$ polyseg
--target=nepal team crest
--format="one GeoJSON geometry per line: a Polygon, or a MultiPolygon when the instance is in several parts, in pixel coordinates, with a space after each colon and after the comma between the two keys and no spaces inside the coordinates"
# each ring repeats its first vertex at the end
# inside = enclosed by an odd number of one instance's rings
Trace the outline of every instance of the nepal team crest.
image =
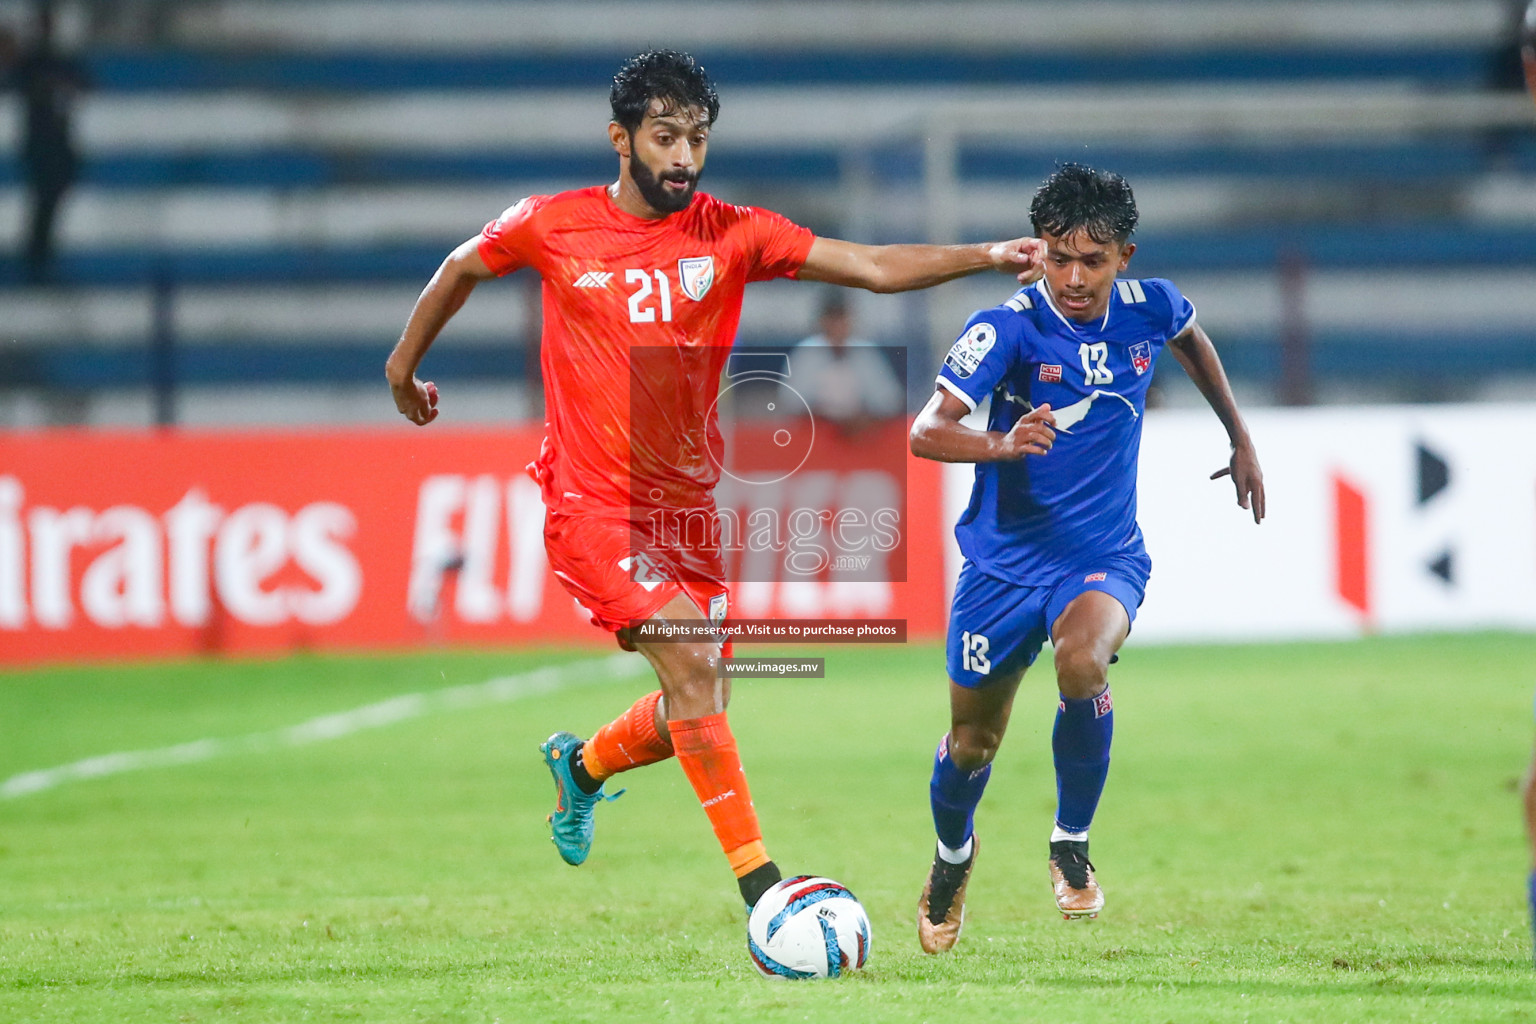
{"type": "Polygon", "coordinates": [[[1143,375],[1151,366],[1150,340],[1130,346],[1129,354],[1134,369],[1138,376],[1143,375]]]}
{"type": "Polygon", "coordinates": [[[714,267],[712,255],[702,257],[684,258],[678,259],[678,271],[680,284],[683,291],[693,301],[701,301],[714,282],[714,267]]]}

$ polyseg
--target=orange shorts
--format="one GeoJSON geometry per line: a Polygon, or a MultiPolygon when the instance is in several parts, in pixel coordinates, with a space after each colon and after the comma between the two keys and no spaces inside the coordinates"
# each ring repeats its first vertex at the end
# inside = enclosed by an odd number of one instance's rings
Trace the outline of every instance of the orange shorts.
{"type": "Polygon", "coordinates": [[[701,579],[698,573],[672,571],[667,552],[641,547],[628,521],[588,516],[563,515],[549,512],[545,521],[545,543],[549,564],[559,580],[596,625],[614,633],[648,619],[678,595],[686,595],[705,617],[718,626],[724,622],[729,612],[729,591],[723,580],[701,579]]]}

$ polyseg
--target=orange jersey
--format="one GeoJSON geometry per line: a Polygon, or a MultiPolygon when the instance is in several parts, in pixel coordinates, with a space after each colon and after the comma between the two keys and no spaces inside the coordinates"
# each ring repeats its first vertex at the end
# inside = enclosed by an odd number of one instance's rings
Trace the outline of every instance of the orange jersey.
{"type": "Polygon", "coordinates": [[[635,217],[616,206],[603,185],[549,196],[528,196],[484,228],[478,245],[481,258],[498,276],[526,266],[542,277],[543,320],[541,360],[546,394],[546,436],[534,470],[551,511],[642,520],[651,509],[712,509],[722,444],[715,405],[722,370],[734,341],[746,282],[794,275],[807,259],[813,233],[770,211],[728,204],[698,192],[686,210],[653,221],[635,217]]]}

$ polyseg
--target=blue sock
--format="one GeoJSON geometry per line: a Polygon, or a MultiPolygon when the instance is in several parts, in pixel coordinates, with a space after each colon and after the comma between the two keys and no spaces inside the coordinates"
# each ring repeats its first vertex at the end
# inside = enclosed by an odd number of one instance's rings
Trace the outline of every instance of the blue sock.
{"type": "Polygon", "coordinates": [[[1052,741],[1058,793],[1057,827],[1067,832],[1086,832],[1090,826],[1107,777],[1113,728],[1112,702],[1107,688],[1096,697],[1078,700],[1061,698],[1054,726],[1052,741]]]}
{"type": "Polygon", "coordinates": [[[972,835],[975,809],[981,798],[991,771],[990,763],[973,772],[958,767],[949,756],[947,734],[937,748],[930,785],[930,795],[933,817],[938,838],[945,846],[956,850],[962,847],[972,835]]]}
{"type": "Polygon", "coordinates": [[[1529,877],[1528,884],[1528,890],[1529,900],[1532,916],[1533,937],[1536,937],[1536,871],[1533,871],[1529,877]]]}

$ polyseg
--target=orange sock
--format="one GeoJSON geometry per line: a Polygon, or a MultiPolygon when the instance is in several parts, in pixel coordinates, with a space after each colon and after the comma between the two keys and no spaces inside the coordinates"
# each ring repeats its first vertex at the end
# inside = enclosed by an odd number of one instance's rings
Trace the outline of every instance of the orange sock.
{"type": "Polygon", "coordinates": [[[734,873],[738,878],[769,861],[734,739],[723,712],[697,719],[668,721],[668,727],[679,762],[702,804],[734,873]]]}
{"type": "Polygon", "coordinates": [[[593,779],[600,782],[617,773],[663,760],[673,755],[673,743],[660,735],[655,725],[655,711],[663,693],[659,690],[644,696],[622,715],[596,732],[582,747],[582,763],[593,779]]]}

